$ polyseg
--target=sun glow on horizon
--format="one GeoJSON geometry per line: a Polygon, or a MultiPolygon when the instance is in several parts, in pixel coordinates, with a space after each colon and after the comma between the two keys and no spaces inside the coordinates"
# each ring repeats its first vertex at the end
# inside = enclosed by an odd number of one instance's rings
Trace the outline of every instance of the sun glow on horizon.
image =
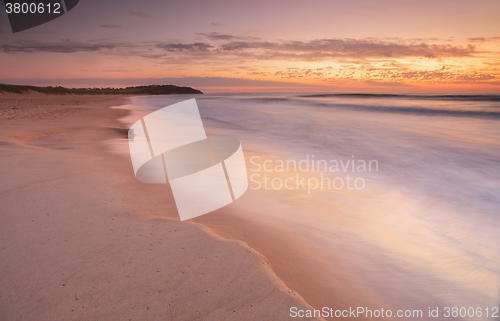
{"type": "MultiPolygon", "coordinates": [[[[500,3],[488,0],[480,3],[464,0],[437,4],[432,1],[410,4],[382,2],[377,7],[360,0],[350,3],[318,2],[316,7],[293,2],[285,5],[281,2],[260,4],[268,9],[267,13],[256,10],[253,4],[231,4],[233,16],[221,15],[227,5],[199,3],[199,11],[187,10],[184,3],[175,4],[179,16],[159,19],[153,12],[163,12],[165,4],[150,4],[151,10],[140,15],[130,14],[131,11],[115,11],[101,3],[102,16],[91,16],[90,7],[81,6],[71,13],[72,20],[58,19],[33,31],[9,35],[5,23],[0,23],[0,58],[3,63],[0,80],[35,84],[39,80],[63,79],[73,83],[99,83],[107,79],[137,80],[139,85],[142,79],[179,79],[202,78],[207,80],[190,85],[222,89],[267,87],[311,90],[324,91],[372,91],[415,92],[458,91],[499,93],[500,87],[500,25],[496,18],[500,3]],[[234,79],[235,84],[220,84],[219,78],[234,79]],[[273,10],[280,10],[284,15],[272,15],[273,10]]],[[[127,0],[130,7],[137,4],[127,0]]]]}

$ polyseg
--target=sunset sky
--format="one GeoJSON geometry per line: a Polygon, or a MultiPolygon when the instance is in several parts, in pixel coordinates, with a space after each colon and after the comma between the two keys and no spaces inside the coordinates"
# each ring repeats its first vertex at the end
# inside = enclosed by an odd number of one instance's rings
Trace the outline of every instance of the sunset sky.
{"type": "Polygon", "coordinates": [[[291,1],[180,1],[82,0],[75,8],[63,16],[39,27],[13,34],[4,11],[0,15],[0,82],[18,84],[80,86],[117,86],[151,84],[173,84],[191,86],[208,92],[223,91],[286,91],[466,93],[500,93],[500,0],[474,1],[291,1]]]}

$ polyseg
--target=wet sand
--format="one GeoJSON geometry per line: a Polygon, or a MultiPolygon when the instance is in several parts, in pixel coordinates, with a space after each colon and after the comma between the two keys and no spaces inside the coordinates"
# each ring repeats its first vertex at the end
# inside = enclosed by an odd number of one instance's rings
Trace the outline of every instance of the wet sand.
{"type": "Polygon", "coordinates": [[[132,174],[130,159],[108,152],[103,141],[123,136],[126,131],[115,119],[126,115],[127,111],[107,108],[122,104],[127,96],[55,96],[39,94],[0,94],[0,156],[2,160],[0,192],[1,213],[0,218],[0,318],[6,320],[182,320],[280,320],[289,318],[289,308],[311,309],[297,292],[290,290],[275,274],[266,258],[243,242],[224,239],[195,221],[180,223],[169,185],[145,184],[138,182],[132,174]]]}

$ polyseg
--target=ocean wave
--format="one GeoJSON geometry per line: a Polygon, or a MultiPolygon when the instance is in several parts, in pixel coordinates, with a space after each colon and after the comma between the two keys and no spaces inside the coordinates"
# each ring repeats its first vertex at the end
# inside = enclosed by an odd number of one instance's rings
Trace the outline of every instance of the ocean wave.
{"type": "Polygon", "coordinates": [[[321,107],[336,108],[346,110],[352,110],[370,112],[388,113],[409,114],[426,116],[443,116],[466,117],[500,119],[500,112],[497,112],[489,110],[468,110],[446,109],[438,109],[418,107],[396,107],[380,106],[366,105],[344,104],[328,104],[317,102],[315,102],[315,105],[321,107]]]}
{"type": "Polygon", "coordinates": [[[417,95],[407,94],[409,95],[401,94],[374,94],[356,93],[352,94],[348,93],[341,93],[337,94],[322,94],[300,95],[297,97],[308,98],[326,98],[330,97],[347,98],[381,98],[385,99],[389,98],[402,99],[427,100],[446,100],[469,101],[489,101],[500,102],[500,95],[417,95]]]}

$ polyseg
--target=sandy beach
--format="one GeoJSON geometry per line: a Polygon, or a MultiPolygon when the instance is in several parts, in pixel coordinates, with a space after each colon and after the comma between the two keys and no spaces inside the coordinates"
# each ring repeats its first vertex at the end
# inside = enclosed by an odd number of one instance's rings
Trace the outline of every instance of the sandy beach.
{"type": "Polygon", "coordinates": [[[168,185],[143,184],[134,178],[129,158],[107,152],[104,141],[125,136],[126,130],[115,119],[126,115],[127,111],[107,107],[121,105],[129,97],[112,95],[68,96],[33,94],[0,94],[0,156],[2,160],[0,192],[1,213],[0,218],[0,319],[5,320],[280,320],[289,318],[289,308],[311,309],[298,293],[291,290],[275,275],[265,257],[242,242],[222,238],[196,222],[180,222],[168,185]]]}
{"type": "Polygon", "coordinates": [[[0,32],[0,321],[133,320],[399,320],[500,320],[500,301],[500,1],[322,1],[315,3],[300,1],[63,1],[6,1],[0,32]]]}
{"type": "MultiPolygon", "coordinates": [[[[333,97],[274,94],[246,94],[219,95],[210,93],[196,98],[207,135],[225,135],[240,138],[244,150],[249,178],[249,189],[241,198],[218,210],[189,221],[205,226],[223,238],[241,240],[266,257],[274,273],[290,288],[298,292],[308,304],[319,310],[325,307],[333,308],[336,313],[359,307],[368,310],[389,311],[395,315],[428,315],[430,307],[494,307],[498,299],[497,273],[498,251],[496,213],[494,197],[477,201],[480,195],[492,195],[497,179],[495,175],[484,175],[488,168],[493,169],[498,158],[495,97],[467,97],[467,102],[425,96],[420,99],[403,96],[395,98],[333,97]],[[336,172],[331,170],[283,169],[273,166],[280,161],[313,159],[322,160],[331,165],[340,159],[341,166],[375,159],[381,171],[365,172],[347,166],[336,172]],[[347,174],[366,183],[364,187],[323,188],[309,179],[338,181],[347,181],[347,174]],[[313,189],[308,191],[300,182],[313,189]],[[265,188],[264,175],[268,177],[265,188]]],[[[152,111],[194,97],[186,96],[132,97],[124,107],[133,112],[119,121],[129,125],[152,111]]],[[[122,143],[122,156],[128,156],[128,147],[122,143]]],[[[152,209],[150,215],[160,215],[161,211],[152,209]]],[[[374,319],[367,314],[359,319],[374,319]]]]}

